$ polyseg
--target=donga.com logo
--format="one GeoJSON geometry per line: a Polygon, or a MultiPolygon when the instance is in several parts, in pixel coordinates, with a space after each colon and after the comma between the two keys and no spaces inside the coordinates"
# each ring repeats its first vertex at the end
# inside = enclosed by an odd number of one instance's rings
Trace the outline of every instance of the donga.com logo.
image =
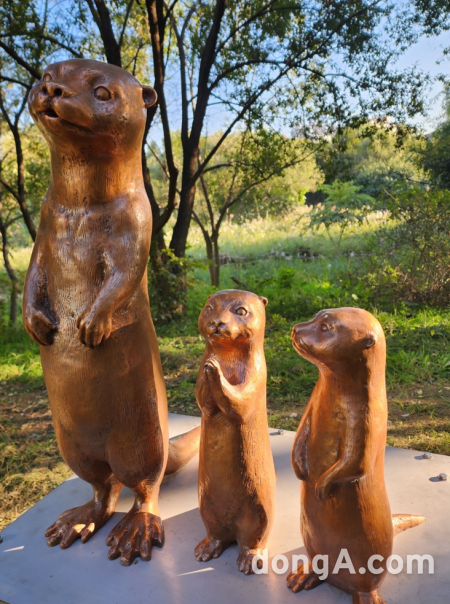
{"type": "MultiPolygon", "coordinates": [[[[290,563],[288,557],[282,554],[274,556],[270,565],[272,572],[281,575],[291,571],[296,573],[298,565],[303,564],[303,572],[308,573],[312,570],[320,579],[325,581],[330,574],[337,574],[342,570],[346,570],[352,574],[364,574],[368,572],[375,574],[381,574],[386,568],[389,573],[395,575],[401,573],[405,566],[403,558],[399,555],[393,554],[386,559],[386,565],[380,565],[384,560],[383,556],[375,554],[368,559],[367,567],[355,568],[347,549],[342,548],[333,568],[329,569],[329,560],[327,555],[317,555],[311,559],[304,554],[293,555],[290,563]]],[[[434,574],[434,558],[428,554],[421,555],[413,554],[406,556],[406,574],[424,574],[425,561],[428,574],[434,574]]],[[[256,555],[252,561],[252,567],[255,574],[269,574],[269,562],[268,551],[266,547],[261,555],[256,555]]]]}

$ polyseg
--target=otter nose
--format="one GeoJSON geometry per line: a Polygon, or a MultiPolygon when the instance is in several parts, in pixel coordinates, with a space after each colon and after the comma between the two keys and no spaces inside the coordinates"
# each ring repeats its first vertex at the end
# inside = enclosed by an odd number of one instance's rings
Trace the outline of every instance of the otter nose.
{"type": "Polygon", "coordinates": [[[302,327],[302,324],[298,324],[294,326],[292,330],[292,335],[296,335],[297,334],[301,331],[302,327]]]}
{"type": "Polygon", "coordinates": [[[46,94],[50,97],[54,97],[67,96],[65,87],[60,84],[49,81],[45,81],[41,86],[41,91],[46,94]]]}
{"type": "Polygon", "coordinates": [[[213,327],[219,327],[217,326],[223,325],[223,321],[219,318],[216,318],[211,320],[211,325],[215,326],[213,327]]]}

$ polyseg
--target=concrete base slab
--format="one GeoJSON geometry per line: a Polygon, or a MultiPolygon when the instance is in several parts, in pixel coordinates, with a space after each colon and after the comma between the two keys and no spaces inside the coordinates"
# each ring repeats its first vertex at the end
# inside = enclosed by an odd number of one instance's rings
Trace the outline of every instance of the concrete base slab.
{"type": "MultiPolygon", "coordinates": [[[[199,514],[197,496],[197,478],[198,458],[194,458],[176,477],[162,485],[160,507],[165,528],[166,543],[163,549],[154,548],[151,562],[140,561],[127,568],[120,565],[119,560],[108,561],[105,539],[111,529],[132,505],[133,496],[127,489],[122,493],[115,516],[84,546],[79,540],[66,550],[46,547],[43,531],[66,509],[85,503],[92,497],[91,487],[75,476],[69,479],[2,531],[3,542],[0,546],[0,599],[10,604],[146,604],[150,602],[173,604],[223,604],[244,602],[248,604],[322,604],[351,604],[351,596],[325,584],[312,591],[294,594],[286,588],[285,575],[274,574],[246,576],[236,570],[237,546],[230,547],[220,558],[207,563],[197,563],[193,553],[194,547],[206,534],[199,514]]],[[[402,557],[405,563],[403,571],[397,575],[388,575],[380,590],[387,604],[445,604],[450,598],[450,481],[440,482],[437,477],[440,473],[450,474],[450,457],[435,454],[431,460],[425,460],[418,451],[388,448],[386,454],[386,478],[392,513],[411,513],[427,516],[427,522],[396,537],[393,551],[402,557]],[[435,575],[428,575],[426,562],[424,575],[406,574],[406,558],[408,554],[429,554],[434,557],[435,575]]],[[[293,554],[305,553],[299,531],[299,484],[290,465],[290,454],[295,433],[286,431],[281,435],[271,428],[271,440],[277,474],[277,494],[276,517],[269,545],[269,562],[276,554],[286,554],[290,561],[293,554]]],[[[171,414],[170,419],[171,437],[199,425],[199,418],[171,414]]]]}

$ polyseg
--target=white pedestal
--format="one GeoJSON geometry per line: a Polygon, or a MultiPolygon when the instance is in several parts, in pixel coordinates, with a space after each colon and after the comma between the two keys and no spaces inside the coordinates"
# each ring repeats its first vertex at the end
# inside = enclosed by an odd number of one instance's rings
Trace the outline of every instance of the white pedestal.
{"type": "MultiPolygon", "coordinates": [[[[198,457],[174,478],[161,487],[160,507],[165,528],[166,543],[163,549],[154,548],[151,562],[140,561],[130,567],[122,567],[118,560],[108,561],[105,539],[111,529],[132,505],[132,494],[124,489],[114,517],[84,546],[79,540],[66,550],[46,547],[44,531],[64,510],[84,503],[92,497],[91,486],[75,477],[69,479],[2,531],[4,541],[0,546],[0,600],[10,604],[239,604],[322,604],[351,604],[351,596],[325,584],[311,591],[294,594],[286,588],[285,575],[277,575],[270,570],[268,575],[246,576],[236,570],[237,546],[230,547],[220,558],[207,563],[197,563],[193,553],[194,546],[206,535],[199,513],[197,498],[197,477],[198,457]]],[[[393,550],[405,560],[405,568],[400,575],[388,575],[380,592],[388,604],[446,604],[450,599],[450,481],[438,482],[437,475],[443,472],[450,475],[450,457],[435,454],[431,460],[424,460],[417,451],[388,448],[386,455],[386,478],[392,513],[410,513],[427,516],[427,522],[396,537],[393,550]],[[406,554],[430,554],[435,558],[435,575],[406,574],[406,554]]],[[[277,494],[276,517],[269,545],[269,556],[304,553],[299,530],[299,482],[291,469],[290,458],[294,432],[285,432],[281,435],[271,428],[271,440],[277,474],[277,494]]],[[[198,418],[170,414],[171,437],[200,424],[198,418]]]]}

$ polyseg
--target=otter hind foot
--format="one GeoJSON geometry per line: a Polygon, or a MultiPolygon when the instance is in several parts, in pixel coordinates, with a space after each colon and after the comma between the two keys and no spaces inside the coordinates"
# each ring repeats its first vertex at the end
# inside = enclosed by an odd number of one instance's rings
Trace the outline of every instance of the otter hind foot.
{"type": "Polygon", "coordinates": [[[83,505],[70,509],[61,514],[57,520],[45,531],[45,537],[47,537],[47,545],[51,547],[58,545],[63,549],[68,548],[79,537],[83,543],[88,541],[92,535],[96,533],[109,519],[113,513],[114,509],[106,503],[102,504],[93,500],[83,505]]]}
{"type": "MultiPolygon", "coordinates": [[[[245,548],[241,548],[239,555],[237,559],[237,563],[239,571],[244,573],[245,575],[249,575],[254,573],[253,566],[252,567],[254,557],[257,555],[262,555],[262,548],[251,549],[245,548]]],[[[259,569],[262,568],[262,560],[258,560],[256,564],[259,569]]]]}
{"type": "Polygon", "coordinates": [[[353,594],[353,604],[386,604],[379,594],[377,590],[367,593],[357,592],[353,594]]]}
{"type": "Polygon", "coordinates": [[[205,562],[210,560],[213,558],[218,558],[223,552],[226,549],[230,546],[232,542],[221,541],[212,539],[206,536],[200,543],[198,543],[194,550],[196,558],[199,562],[205,562]]]}
{"type": "Polygon", "coordinates": [[[303,590],[308,591],[315,588],[323,582],[319,577],[314,571],[306,571],[303,564],[300,564],[295,572],[290,572],[287,577],[287,585],[295,594],[303,590]]]}
{"type": "Polygon", "coordinates": [[[164,530],[162,522],[160,518],[148,512],[142,512],[132,508],[112,530],[109,534],[106,540],[106,545],[110,546],[108,554],[109,559],[114,560],[120,556],[120,563],[124,566],[130,566],[136,558],[140,556],[142,560],[147,561],[151,559],[152,546],[163,547],[164,543],[164,530]]]}

